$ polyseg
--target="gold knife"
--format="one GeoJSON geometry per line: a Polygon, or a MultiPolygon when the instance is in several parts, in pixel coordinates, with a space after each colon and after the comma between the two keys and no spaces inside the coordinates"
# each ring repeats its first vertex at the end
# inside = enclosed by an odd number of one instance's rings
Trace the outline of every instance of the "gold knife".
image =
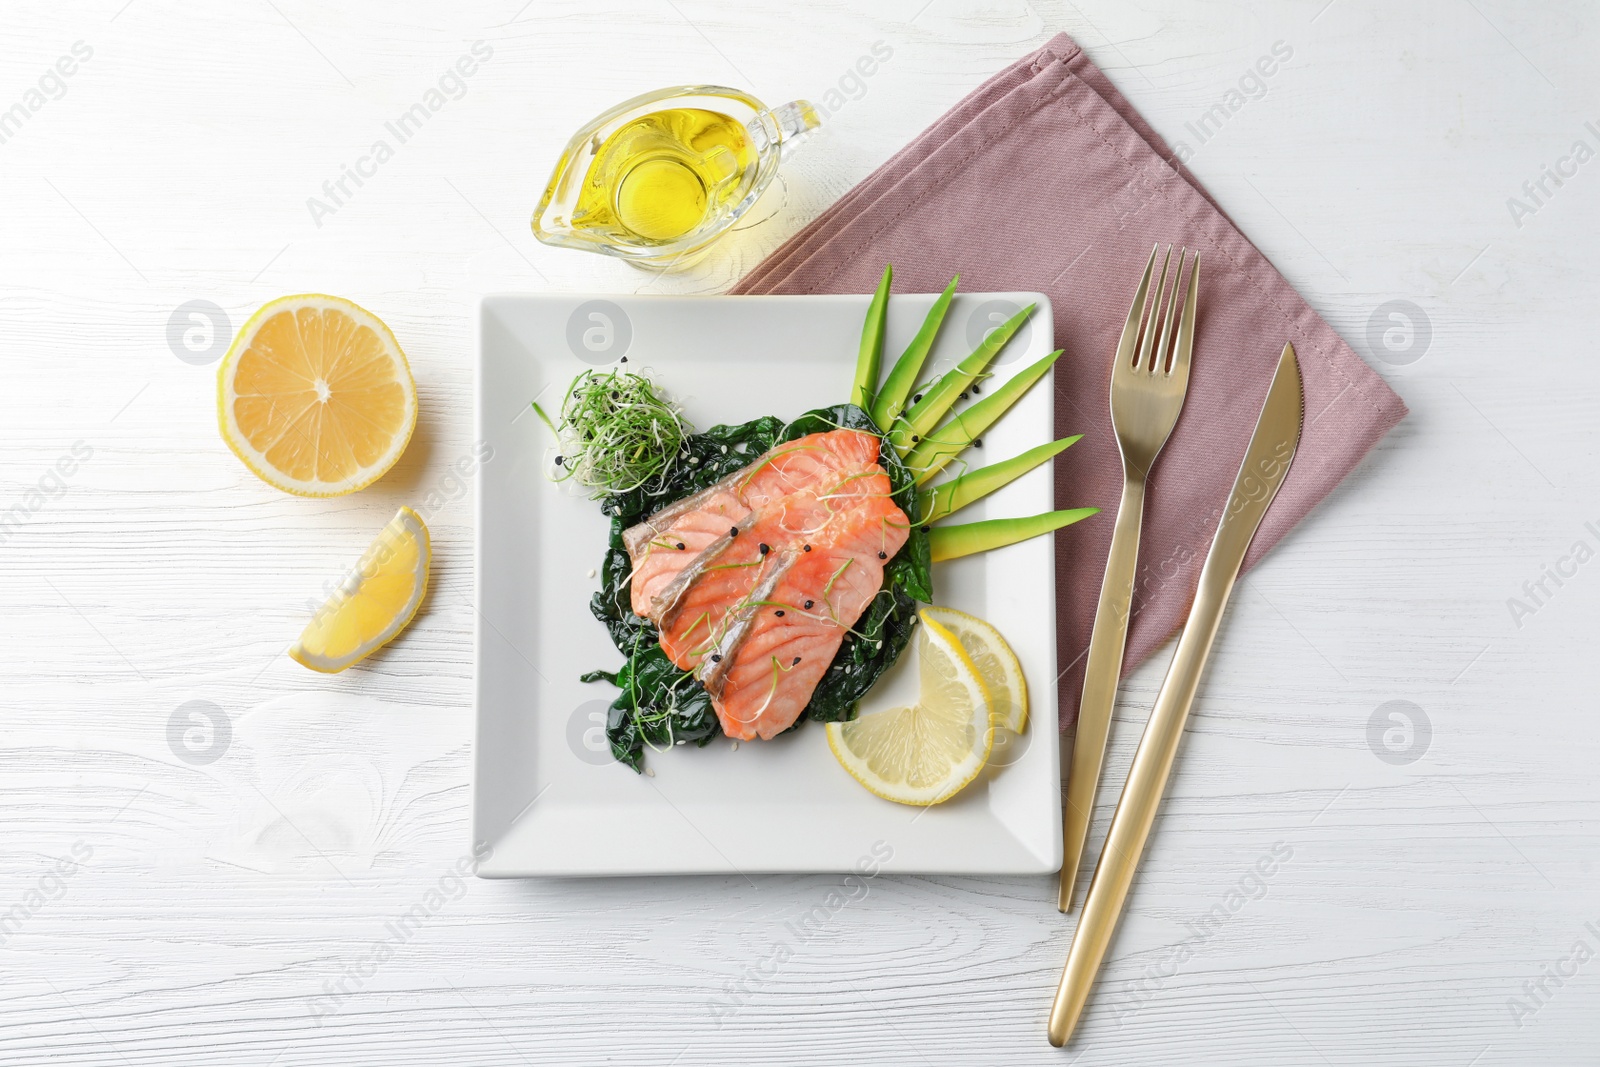
{"type": "Polygon", "coordinates": [[[1298,445],[1303,418],[1303,388],[1293,344],[1286,344],[1225,510],[1200,575],[1195,601],[1137,750],[1093,877],[1049,1018],[1048,1034],[1051,1045],[1063,1047],[1076,1027],[1119,918],[1141,854],[1154,821],[1203,669],[1249,544],[1286,475],[1298,445]]]}

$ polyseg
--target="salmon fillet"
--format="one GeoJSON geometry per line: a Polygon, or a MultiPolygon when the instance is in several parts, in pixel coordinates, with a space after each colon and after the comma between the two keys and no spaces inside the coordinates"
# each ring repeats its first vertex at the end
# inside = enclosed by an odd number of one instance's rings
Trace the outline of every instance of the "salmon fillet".
{"type": "Polygon", "coordinates": [[[881,494],[865,496],[837,514],[824,531],[810,538],[811,551],[796,553],[793,565],[784,570],[770,593],[762,599],[718,673],[704,678],[725,734],[738,739],[768,739],[788,729],[802,713],[848,632],[882,589],[884,563],[903,546],[910,532],[903,512],[888,498],[888,480],[882,474],[881,494]]]}
{"type": "Polygon", "coordinates": [[[706,686],[726,735],[741,739],[770,738],[794,724],[849,631],[881,588],[884,562],[900,550],[910,531],[905,514],[891,499],[889,478],[878,462],[880,439],[862,431],[836,430],[803,437],[771,449],[747,467],[703,491],[661,510],[623,535],[634,566],[630,594],[635,612],[658,623],[663,650],[679,668],[696,672],[706,686]]]}
{"type": "Polygon", "coordinates": [[[653,608],[653,603],[697,557],[749,516],[751,510],[730,487],[721,483],[689,499],[696,501],[695,506],[662,520],[655,517],[626,531],[623,537],[633,563],[631,602],[634,612],[659,623],[661,613],[653,608]]]}
{"type": "Polygon", "coordinates": [[[803,553],[812,533],[825,529],[838,506],[826,497],[837,487],[837,482],[776,498],[752,513],[736,534],[731,530],[683,570],[660,617],[661,645],[671,661],[684,670],[695,670],[706,656],[730,654],[729,631],[744,617],[742,613],[770,596],[774,573],[790,559],[790,548],[803,553]]]}
{"type": "Polygon", "coordinates": [[[745,521],[752,511],[780,498],[833,483],[876,463],[879,444],[875,436],[857,431],[833,431],[806,436],[774,447],[745,467],[702,491],[671,504],[624,532],[624,543],[632,561],[631,606],[635,613],[659,624],[682,592],[680,576],[706,550],[723,548],[717,542],[745,521]]]}

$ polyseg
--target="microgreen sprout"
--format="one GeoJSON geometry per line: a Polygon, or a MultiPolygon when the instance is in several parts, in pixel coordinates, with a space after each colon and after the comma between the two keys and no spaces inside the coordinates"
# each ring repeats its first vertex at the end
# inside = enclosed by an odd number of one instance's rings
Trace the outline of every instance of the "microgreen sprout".
{"type": "Polygon", "coordinates": [[[616,369],[606,374],[589,370],[575,379],[562,400],[559,421],[554,423],[536,403],[533,408],[557,436],[561,452],[554,477],[557,482],[572,479],[592,490],[594,498],[629,492],[648,483],[665,483],[682,455],[684,439],[692,430],[676,405],[662,396],[647,378],[616,369]]]}

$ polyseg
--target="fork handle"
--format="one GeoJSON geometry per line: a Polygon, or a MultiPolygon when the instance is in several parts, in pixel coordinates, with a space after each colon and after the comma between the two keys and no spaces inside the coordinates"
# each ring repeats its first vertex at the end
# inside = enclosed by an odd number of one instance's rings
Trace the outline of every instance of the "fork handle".
{"type": "Polygon", "coordinates": [[[1063,813],[1064,855],[1059,884],[1058,909],[1065,913],[1071,909],[1076,877],[1081,864],[1104,758],[1125,645],[1139,547],[1146,486],[1145,477],[1132,469],[1125,471],[1124,486],[1098,604],[1088,654],[1063,813]]]}

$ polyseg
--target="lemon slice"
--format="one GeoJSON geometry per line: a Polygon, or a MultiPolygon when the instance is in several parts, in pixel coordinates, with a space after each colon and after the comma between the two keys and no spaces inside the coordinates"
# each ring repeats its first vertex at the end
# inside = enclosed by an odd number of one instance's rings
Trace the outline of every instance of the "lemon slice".
{"type": "Polygon", "coordinates": [[[337,496],[362,488],[388,472],[405,449],[415,426],[417,410],[416,388],[406,358],[391,332],[379,318],[346,299],[316,294],[281,297],[261,307],[236,336],[219,369],[218,414],[223,440],[255,474],[279,489],[302,496],[337,496]]]}
{"type": "Polygon", "coordinates": [[[430,534],[419,515],[403,506],[374,540],[341,585],[319,609],[288,653],[297,663],[323,673],[337,673],[374,652],[395,637],[414,617],[426,592],[431,554],[430,534]]]}
{"type": "Polygon", "coordinates": [[[922,611],[923,617],[937,622],[955,635],[977,669],[991,698],[991,710],[997,723],[1016,733],[1024,732],[1028,718],[1027,687],[1019,661],[1005,640],[992,625],[971,615],[950,608],[929,606],[922,611]]]}
{"type": "Polygon", "coordinates": [[[920,806],[938,804],[956,794],[980,773],[991,751],[994,735],[987,693],[978,671],[954,634],[923,612],[917,640],[921,692],[915,705],[866,714],[850,722],[825,724],[830,747],[842,766],[876,796],[899,803],[920,806]]]}

